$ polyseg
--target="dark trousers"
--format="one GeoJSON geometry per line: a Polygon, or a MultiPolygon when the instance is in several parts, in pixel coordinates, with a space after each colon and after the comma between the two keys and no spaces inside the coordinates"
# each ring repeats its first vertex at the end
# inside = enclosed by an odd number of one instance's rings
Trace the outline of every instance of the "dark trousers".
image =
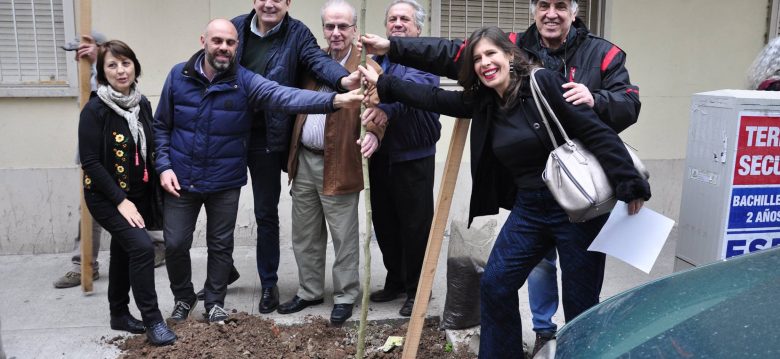
{"type": "MultiPolygon", "coordinates": [[[[158,308],[154,277],[154,245],[146,230],[142,228],[132,227],[113,204],[101,194],[85,192],[85,199],[91,214],[96,221],[111,234],[109,274],[108,297],[111,316],[121,316],[129,314],[129,292],[132,287],[134,300],[140,312],[145,326],[149,327],[153,324],[162,321],[162,316],[158,308]]],[[[144,198],[135,199],[127,198],[135,204],[139,211],[143,214],[148,205],[144,198]]]]}
{"type": "Polygon", "coordinates": [[[435,155],[420,159],[400,162],[391,162],[387,156],[375,154],[370,162],[371,199],[373,214],[373,224],[387,273],[384,288],[390,290],[405,290],[409,297],[415,297],[420,273],[424,258],[433,215],[433,186],[435,166],[435,155]]]}
{"type": "Polygon", "coordinates": [[[166,193],[164,205],[164,234],[166,245],[166,264],[172,292],[176,301],[194,302],[196,297],[193,289],[190,251],[193,239],[193,234],[201,207],[205,207],[207,220],[206,233],[207,257],[207,276],[204,289],[204,303],[207,310],[216,305],[223,307],[226,293],[229,274],[233,265],[232,255],[234,242],[234,235],[240,188],[211,193],[195,193],[182,190],[178,198],[166,193]]]}
{"type": "Polygon", "coordinates": [[[519,191],[515,205],[497,238],[485,268],[480,285],[481,318],[480,358],[522,358],[522,326],[519,312],[518,292],[532,270],[553,248],[557,248],[562,274],[562,294],[565,319],[569,321],[598,302],[604,275],[605,257],[603,253],[586,251],[606,221],[609,215],[604,215],[584,223],[570,223],[568,218],[547,189],[532,191],[519,191]]]}
{"type": "Polygon", "coordinates": [[[279,224],[278,207],[281,189],[280,178],[283,166],[287,158],[284,152],[267,152],[263,149],[249,152],[248,165],[252,182],[252,188],[254,203],[254,210],[257,228],[257,244],[256,251],[257,269],[263,289],[275,286],[278,280],[277,273],[280,259],[279,236],[279,224]]]}

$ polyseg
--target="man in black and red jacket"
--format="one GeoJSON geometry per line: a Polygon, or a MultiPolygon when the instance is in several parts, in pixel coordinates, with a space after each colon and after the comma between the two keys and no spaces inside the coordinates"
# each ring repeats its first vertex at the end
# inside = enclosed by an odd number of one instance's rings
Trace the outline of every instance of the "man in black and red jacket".
{"type": "MultiPolygon", "coordinates": [[[[578,7],[577,0],[533,0],[531,6],[535,22],[523,33],[510,33],[510,38],[531,58],[542,64],[546,68],[557,72],[570,81],[562,86],[567,90],[563,95],[569,103],[592,107],[601,120],[619,133],[636,122],[641,106],[638,87],[631,84],[625,64],[626,54],[617,46],[606,40],[591,34],[582,21],[576,18],[578,7]]],[[[464,41],[435,38],[417,38],[391,37],[387,40],[375,35],[363,36],[363,43],[369,53],[385,55],[393,62],[457,80],[464,41]]],[[[552,251],[528,276],[529,300],[533,317],[534,330],[537,334],[533,353],[539,350],[544,343],[554,337],[557,327],[551,320],[558,308],[558,296],[556,272],[556,252],[552,251]]]]}

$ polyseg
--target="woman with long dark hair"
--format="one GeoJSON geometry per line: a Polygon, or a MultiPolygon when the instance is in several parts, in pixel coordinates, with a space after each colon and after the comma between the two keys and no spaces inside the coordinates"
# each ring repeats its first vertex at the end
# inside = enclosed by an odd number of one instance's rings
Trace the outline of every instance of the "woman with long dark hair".
{"type": "Polygon", "coordinates": [[[108,295],[111,328],[138,334],[145,332],[150,343],[154,345],[168,345],[176,341],[176,335],[167,327],[158,308],[154,277],[154,244],[146,229],[161,229],[158,180],[154,168],[154,149],[152,131],[152,113],[150,103],[137,89],[137,79],[141,74],[141,66],[133,50],[122,41],[113,40],[100,45],[97,60],[97,95],[93,96],[81,112],[78,132],[80,157],[84,174],[83,182],[85,201],[93,218],[111,234],[108,295]],[[129,292],[131,288],[138,308],[141,313],[142,321],[133,317],[129,310],[129,292]]]}
{"type": "MultiPolygon", "coordinates": [[[[541,179],[548,155],[553,146],[531,95],[529,77],[535,67],[508,38],[506,34],[495,26],[476,30],[470,37],[461,55],[463,59],[458,81],[465,91],[448,91],[435,87],[410,83],[385,75],[379,76],[369,69],[360,68],[368,82],[376,84],[381,102],[402,102],[415,107],[455,117],[472,118],[471,143],[472,189],[469,222],[476,216],[496,214],[501,207],[512,210],[495,243],[483,274],[480,290],[481,319],[480,358],[522,358],[522,329],[517,292],[533,268],[551,249],[556,248],[559,254],[563,278],[563,305],[567,322],[598,302],[604,274],[605,254],[586,251],[606,221],[606,214],[583,223],[571,223],[541,179]]],[[[558,73],[543,69],[535,73],[537,82],[570,137],[579,139],[598,158],[615,190],[618,199],[627,203],[629,214],[636,214],[650,196],[649,184],[640,176],[617,134],[600,120],[592,109],[567,103],[562,96],[565,79],[558,73]]]]}

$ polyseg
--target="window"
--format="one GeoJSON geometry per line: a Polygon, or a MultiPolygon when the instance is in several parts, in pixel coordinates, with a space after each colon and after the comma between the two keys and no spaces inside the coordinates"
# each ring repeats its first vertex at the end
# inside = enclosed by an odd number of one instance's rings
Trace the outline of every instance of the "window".
{"type": "Polygon", "coordinates": [[[0,0],[0,97],[18,97],[73,96],[77,95],[77,65],[73,58],[73,53],[65,51],[59,47],[75,37],[73,19],[73,2],[66,0],[0,0]]]}
{"type": "MultiPolygon", "coordinates": [[[[530,0],[432,0],[432,27],[433,35],[453,39],[457,38],[462,39],[468,37],[475,29],[488,25],[495,25],[506,31],[521,32],[528,28],[533,22],[533,17],[530,13],[530,0]]],[[[601,18],[600,7],[601,0],[579,0],[578,17],[582,19],[593,34],[601,34],[601,26],[599,22],[601,18]]]]}

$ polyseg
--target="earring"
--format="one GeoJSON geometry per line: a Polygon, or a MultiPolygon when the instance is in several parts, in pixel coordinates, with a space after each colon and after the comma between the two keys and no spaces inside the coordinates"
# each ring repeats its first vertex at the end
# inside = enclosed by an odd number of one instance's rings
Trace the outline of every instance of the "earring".
{"type": "Polygon", "coordinates": [[[515,68],[514,63],[510,63],[509,66],[509,70],[510,74],[515,72],[515,68]]]}

